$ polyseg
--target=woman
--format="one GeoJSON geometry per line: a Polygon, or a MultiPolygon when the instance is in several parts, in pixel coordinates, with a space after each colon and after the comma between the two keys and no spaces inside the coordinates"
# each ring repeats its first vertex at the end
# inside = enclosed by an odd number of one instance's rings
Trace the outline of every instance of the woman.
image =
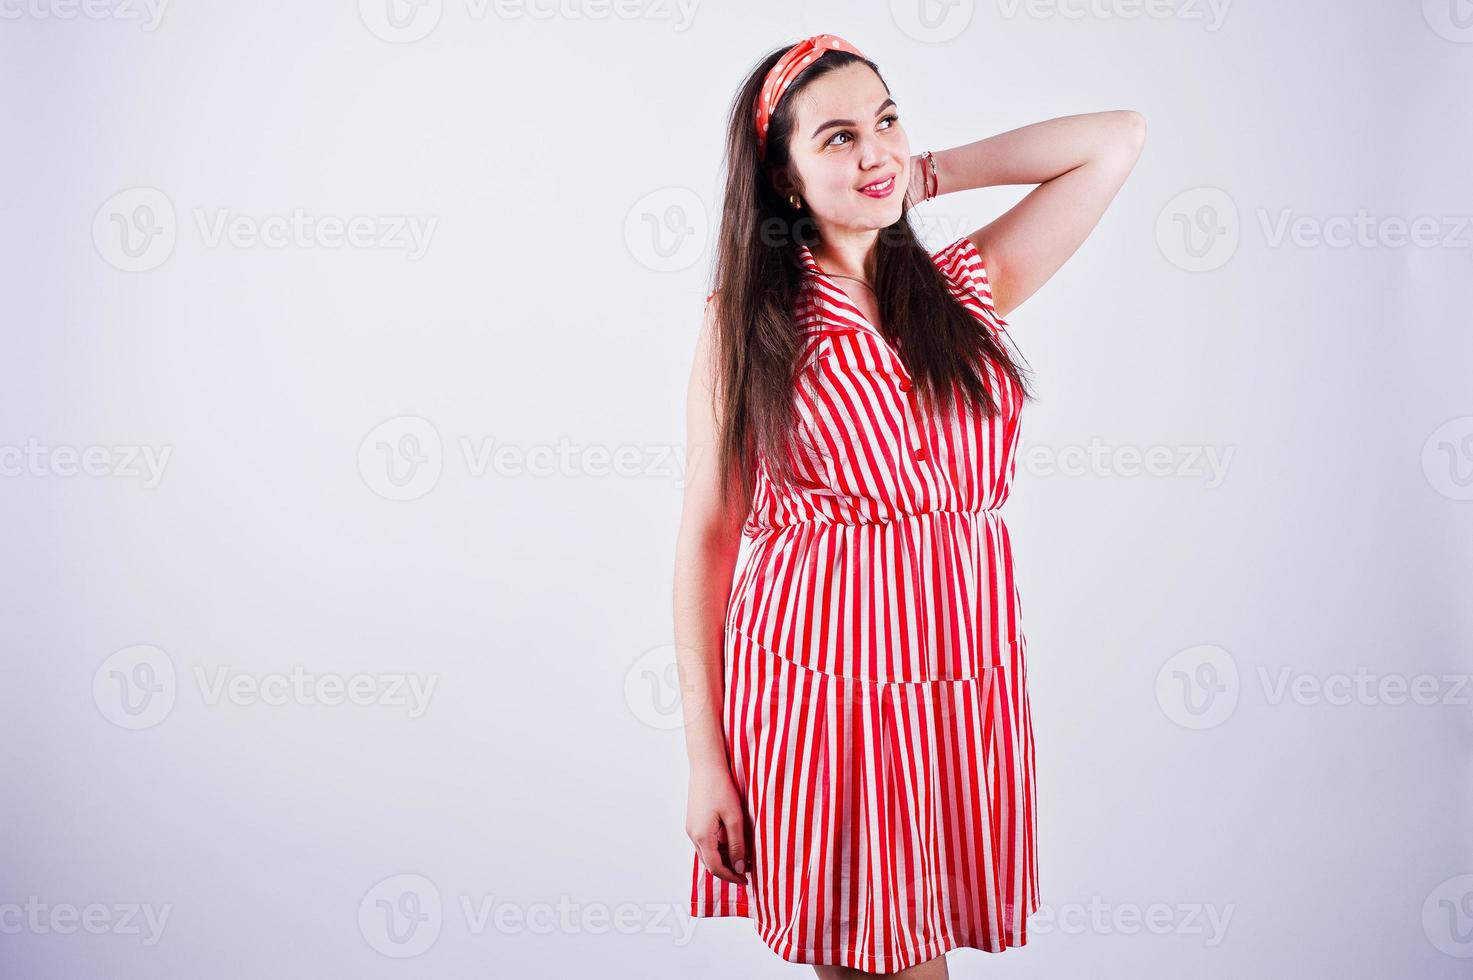
{"type": "Polygon", "coordinates": [[[943,151],[912,156],[897,106],[875,65],[842,39],[825,33],[769,54],[742,85],[729,120],[727,180],[713,290],[707,302],[688,391],[688,470],[675,569],[675,627],[690,767],[687,832],[694,844],[691,915],[752,917],[762,940],[785,960],[813,964],[820,976],[947,977],[944,951],[962,946],[995,951],[1025,943],[1027,916],[1038,908],[1032,733],[1026,683],[1026,650],[1007,528],[999,512],[1011,482],[1026,384],[1005,344],[1006,314],[1038,289],[1080,245],[1133,167],[1145,136],[1142,116],[1123,110],[1058,118],[943,151]],[[1042,184],[999,218],[933,253],[920,246],[908,221],[911,203],[979,186],[1037,182],[1042,184]],[[743,534],[751,547],[737,569],[743,534]]]}

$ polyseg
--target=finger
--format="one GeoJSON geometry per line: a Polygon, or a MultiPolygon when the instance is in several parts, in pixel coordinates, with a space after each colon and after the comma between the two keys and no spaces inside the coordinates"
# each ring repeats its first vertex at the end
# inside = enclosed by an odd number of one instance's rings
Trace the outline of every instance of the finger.
{"type": "Polygon", "coordinates": [[[730,864],[735,873],[746,879],[750,873],[743,818],[740,813],[723,813],[721,817],[727,841],[727,851],[730,864]]]}
{"type": "Polygon", "coordinates": [[[745,881],[726,865],[719,851],[718,843],[713,835],[704,836],[697,841],[698,850],[702,861],[708,872],[721,879],[736,884],[745,884],[745,881]]]}
{"type": "Polygon", "coordinates": [[[706,865],[706,869],[722,881],[729,881],[733,884],[745,884],[732,869],[727,867],[719,848],[713,839],[699,844],[701,856],[701,864],[706,865]]]}

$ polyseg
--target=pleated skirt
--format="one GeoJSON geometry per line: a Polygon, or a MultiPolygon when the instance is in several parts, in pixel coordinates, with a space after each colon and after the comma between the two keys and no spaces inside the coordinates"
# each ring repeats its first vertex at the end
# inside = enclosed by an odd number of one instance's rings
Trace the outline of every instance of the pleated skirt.
{"type": "Polygon", "coordinates": [[[730,770],[743,803],[750,880],[741,886],[711,875],[694,853],[689,913],[697,917],[742,916],[751,918],[761,939],[784,960],[808,964],[835,964],[877,973],[898,971],[962,946],[995,952],[1027,943],[1027,917],[1038,909],[1034,748],[1026,680],[1026,639],[1020,635],[1004,663],[968,679],[882,682],[823,674],[771,653],[738,631],[728,631],[723,719],[730,770]]]}

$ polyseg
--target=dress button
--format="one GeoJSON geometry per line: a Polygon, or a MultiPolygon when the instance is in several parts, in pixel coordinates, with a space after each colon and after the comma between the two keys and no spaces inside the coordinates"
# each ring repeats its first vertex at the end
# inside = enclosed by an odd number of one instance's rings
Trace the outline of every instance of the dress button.
{"type": "Polygon", "coordinates": [[[914,459],[918,460],[922,460],[926,458],[926,451],[925,447],[916,447],[912,453],[914,459]]]}
{"type": "Polygon", "coordinates": [[[907,379],[902,379],[899,383],[900,390],[908,392],[912,389],[912,383],[907,379]]]}

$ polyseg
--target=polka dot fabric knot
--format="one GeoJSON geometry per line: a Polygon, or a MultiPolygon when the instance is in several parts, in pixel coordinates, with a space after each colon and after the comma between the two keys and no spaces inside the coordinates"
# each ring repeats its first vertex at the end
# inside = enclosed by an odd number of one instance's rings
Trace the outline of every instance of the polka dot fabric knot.
{"type": "Polygon", "coordinates": [[[813,35],[798,42],[789,49],[768,72],[756,102],[755,111],[759,159],[765,159],[767,133],[772,113],[790,84],[803,70],[829,50],[840,50],[864,57],[858,49],[841,37],[826,33],[813,35]]]}

